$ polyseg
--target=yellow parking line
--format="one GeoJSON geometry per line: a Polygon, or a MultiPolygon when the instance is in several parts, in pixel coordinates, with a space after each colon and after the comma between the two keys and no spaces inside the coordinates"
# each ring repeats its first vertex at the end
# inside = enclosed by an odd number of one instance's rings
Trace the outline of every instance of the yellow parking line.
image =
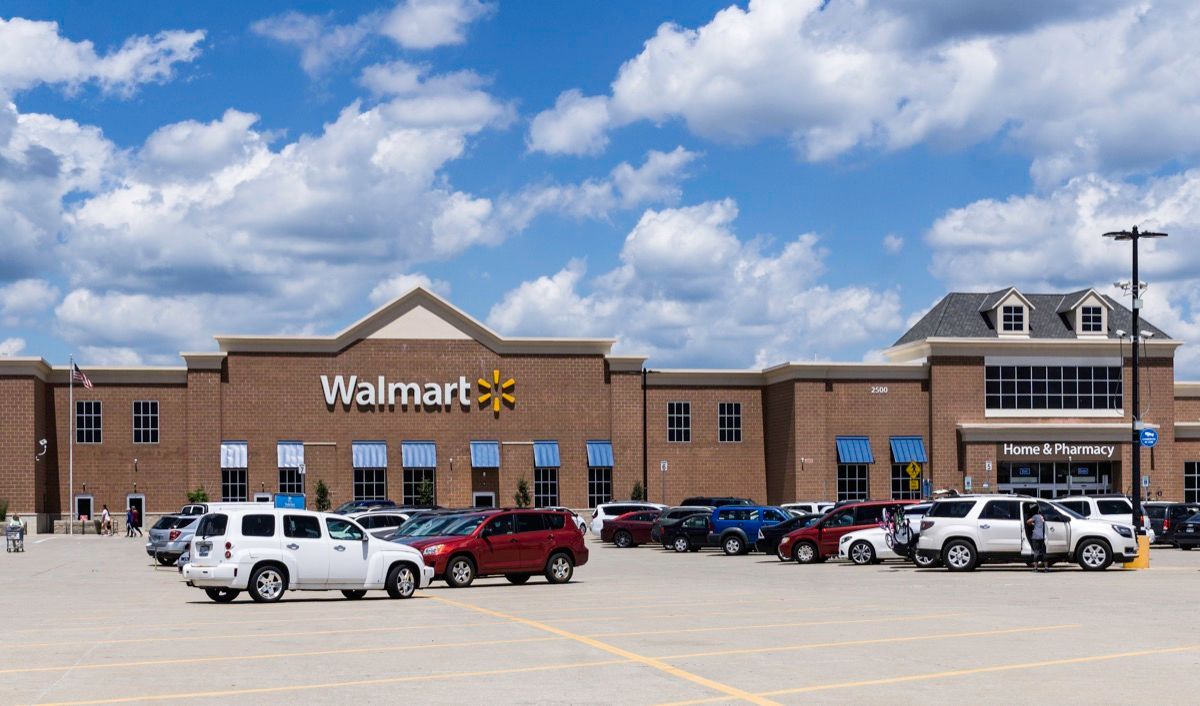
{"type": "Polygon", "coordinates": [[[227,661],[248,661],[317,656],[395,652],[422,649],[431,649],[455,647],[483,646],[551,641],[565,639],[558,637],[534,637],[496,640],[471,641],[447,643],[424,643],[417,645],[383,646],[335,649],[327,650],[244,655],[225,655],[202,657],[133,661],[129,662],[106,662],[39,667],[0,669],[0,674],[85,670],[112,669],[134,667],[207,663],[227,661]]]}
{"type": "MultiPolygon", "coordinates": [[[[760,692],[760,696],[779,696],[871,686],[889,685],[901,683],[941,679],[980,674],[1091,663],[1136,657],[1151,656],[1200,650],[1200,644],[1195,644],[1166,648],[1159,648],[1107,654],[1033,662],[998,665],[876,679],[841,682],[760,692]]],[[[723,700],[719,698],[662,703],[658,706],[689,706],[693,704],[717,703],[723,700]]]]}
{"type": "Polygon", "coordinates": [[[1081,627],[1077,623],[1066,625],[1025,627],[983,631],[976,631],[855,640],[775,646],[760,648],[749,648],[690,653],[661,656],[658,659],[669,660],[719,656],[724,656],[805,650],[824,648],[924,641],[928,640],[991,636],[1067,629],[1081,627]]]}
{"type": "Polygon", "coordinates": [[[630,660],[615,659],[489,670],[450,672],[433,674],[308,684],[298,684],[283,686],[220,690],[214,691],[140,695],[109,698],[44,703],[39,706],[80,706],[92,704],[102,704],[208,698],[330,689],[360,686],[368,686],[476,677],[499,676],[514,674],[627,664],[630,660]]]}
{"type": "Polygon", "coordinates": [[[438,597],[432,599],[465,609],[508,620],[570,639],[628,660],[640,663],[676,677],[719,692],[729,697],[763,706],[779,706],[776,702],[751,693],[684,670],[654,658],[642,655],[578,634],[539,622],[469,604],[438,597]]]}
{"type": "Polygon", "coordinates": [[[649,635],[661,635],[723,631],[727,631],[733,629],[739,631],[755,629],[841,625],[894,622],[902,622],[928,620],[938,620],[953,617],[962,617],[963,613],[944,613],[938,614],[848,620],[835,620],[792,622],[728,626],[638,631],[624,632],[590,633],[588,637],[625,637],[649,635]]]}

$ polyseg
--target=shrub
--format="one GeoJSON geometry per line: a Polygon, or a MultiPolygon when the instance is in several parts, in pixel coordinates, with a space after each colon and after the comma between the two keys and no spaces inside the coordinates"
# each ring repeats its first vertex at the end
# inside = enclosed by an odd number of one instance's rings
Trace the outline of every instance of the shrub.
{"type": "Polygon", "coordinates": [[[329,511],[331,507],[331,503],[329,491],[323,480],[318,480],[315,493],[316,495],[315,502],[317,511],[329,511]]]}
{"type": "Polygon", "coordinates": [[[187,498],[189,503],[205,503],[210,500],[206,491],[203,487],[199,487],[194,490],[187,491],[187,498]]]}
{"type": "Polygon", "coordinates": [[[634,486],[630,496],[632,500],[643,501],[646,499],[646,494],[641,482],[637,481],[634,486]]]}
{"type": "Polygon", "coordinates": [[[522,477],[518,482],[517,490],[514,496],[514,501],[517,507],[523,508],[531,506],[531,497],[528,483],[526,479],[522,477]]]}

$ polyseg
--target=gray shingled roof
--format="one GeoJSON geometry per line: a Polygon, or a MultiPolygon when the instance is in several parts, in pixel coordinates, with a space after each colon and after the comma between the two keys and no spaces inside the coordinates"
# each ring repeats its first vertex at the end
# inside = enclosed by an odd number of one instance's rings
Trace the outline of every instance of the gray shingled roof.
{"type": "MultiPolygon", "coordinates": [[[[998,334],[981,308],[988,301],[995,302],[1002,292],[982,293],[949,293],[942,299],[921,319],[892,345],[900,345],[935,337],[958,338],[996,338],[998,334]]],[[[1077,300],[1084,290],[1075,292],[1047,294],[1020,293],[1033,304],[1034,308],[1030,313],[1030,339],[1067,339],[1076,336],[1064,312],[1058,310],[1065,300],[1077,300]]],[[[1108,316],[1108,337],[1116,339],[1115,330],[1130,330],[1132,312],[1110,296],[1101,295],[1113,307],[1108,316]]],[[[1153,332],[1156,338],[1169,338],[1165,333],[1142,318],[1139,325],[1142,330],[1153,332]]]]}

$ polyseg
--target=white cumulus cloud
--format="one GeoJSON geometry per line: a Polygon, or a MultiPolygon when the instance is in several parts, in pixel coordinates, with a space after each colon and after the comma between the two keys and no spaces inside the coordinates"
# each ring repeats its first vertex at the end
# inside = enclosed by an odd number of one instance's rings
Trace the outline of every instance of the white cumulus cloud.
{"type": "Polygon", "coordinates": [[[16,326],[28,321],[33,317],[49,310],[55,305],[60,291],[49,282],[42,279],[31,278],[16,281],[0,287],[0,323],[9,326],[16,326]]]}
{"type": "Polygon", "coordinates": [[[477,0],[401,0],[383,20],[381,33],[391,38],[401,46],[408,49],[431,49],[441,46],[461,44],[466,41],[465,30],[471,23],[489,16],[495,11],[495,5],[477,0]]]}
{"type": "Polygon", "coordinates": [[[578,89],[570,89],[559,95],[553,108],[540,113],[533,118],[527,138],[527,147],[531,151],[555,154],[585,155],[601,153],[608,143],[607,131],[611,123],[608,107],[608,99],[603,96],[584,97],[578,89]]]}
{"type": "Polygon", "coordinates": [[[0,357],[14,357],[23,353],[27,343],[24,339],[16,337],[6,338],[0,341],[0,357]]]}

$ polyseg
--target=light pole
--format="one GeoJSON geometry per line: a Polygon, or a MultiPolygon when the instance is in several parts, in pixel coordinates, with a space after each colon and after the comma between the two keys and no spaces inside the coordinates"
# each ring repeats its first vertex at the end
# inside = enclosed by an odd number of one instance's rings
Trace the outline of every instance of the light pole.
{"type": "Polygon", "coordinates": [[[1130,241],[1132,246],[1132,279],[1130,285],[1132,296],[1132,319],[1131,334],[1133,338],[1132,353],[1132,434],[1131,438],[1132,448],[1132,498],[1134,531],[1138,535],[1139,561],[1143,560],[1143,548],[1148,543],[1142,539],[1145,535],[1142,520],[1141,487],[1141,456],[1140,433],[1144,426],[1141,416],[1139,393],[1139,351],[1138,346],[1139,314],[1142,303],[1141,294],[1144,287],[1139,278],[1138,241],[1143,238],[1167,238],[1167,233],[1149,232],[1141,232],[1135,225],[1131,231],[1106,232],[1102,237],[1111,238],[1117,241],[1130,241]]]}

